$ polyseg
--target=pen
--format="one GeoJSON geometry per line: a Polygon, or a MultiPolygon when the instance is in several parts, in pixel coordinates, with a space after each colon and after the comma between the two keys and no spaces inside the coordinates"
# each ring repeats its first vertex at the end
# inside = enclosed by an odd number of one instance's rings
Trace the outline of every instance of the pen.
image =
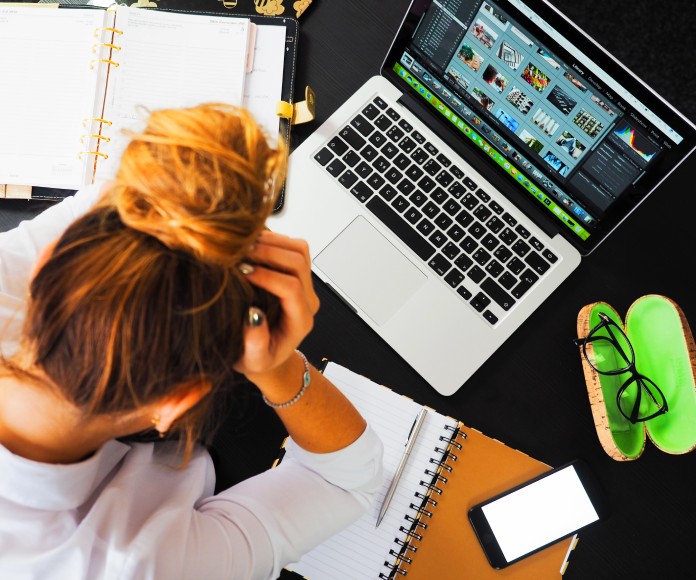
{"type": "Polygon", "coordinates": [[[406,446],[393,478],[383,501],[376,523],[376,527],[379,526],[390,504],[396,488],[402,475],[405,466],[419,432],[424,421],[427,411],[423,406],[415,419],[408,436],[406,446]]]}

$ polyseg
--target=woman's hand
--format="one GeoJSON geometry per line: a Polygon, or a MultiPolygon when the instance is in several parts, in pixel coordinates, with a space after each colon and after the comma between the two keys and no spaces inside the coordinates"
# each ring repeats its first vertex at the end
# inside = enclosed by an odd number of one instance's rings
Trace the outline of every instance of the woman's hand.
{"type": "Polygon", "coordinates": [[[253,376],[263,374],[276,369],[288,361],[296,348],[313,327],[314,317],[319,307],[319,300],[314,290],[311,275],[311,261],[307,243],[303,240],[295,239],[266,230],[260,235],[254,248],[249,257],[254,263],[253,271],[246,274],[249,281],[279,298],[282,312],[278,326],[271,333],[265,316],[261,316],[260,323],[256,326],[247,323],[245,330],[243,355],[234,367],[253,381],[253,376]]]}

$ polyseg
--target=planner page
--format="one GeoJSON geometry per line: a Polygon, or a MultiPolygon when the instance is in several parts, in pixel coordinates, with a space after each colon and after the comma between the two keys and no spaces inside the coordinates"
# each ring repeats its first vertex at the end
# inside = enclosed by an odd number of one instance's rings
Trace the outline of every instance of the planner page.
{"type": "Polygon", "coordinates": [[[222,102],[240,106],[243,101],[250,27],[249,19],[200,14],[175,13],[118,6],[115,27],[121,33],[114,36],[114,42],[122,48],[114,54],[119,66],[111,68],[103,117],[112,123],[105,132],[110,141],[102,147],[109,159],[100,159],[97,166],[96,180],[112,178],[117,171],[121,155],[129,140],[124,130],[138,131],[143,128],[149,111],[168,108],[184,108],[207,102],[222,102]]]}
{"type": "Polygon", "coordinates": [[[92,116],[99,75],[97,38],[93,35],[104,23],[106,11],[93,9],[63,9],[35,6],[4,6],[0,4],[0,153],[0,183],[76,189],[83,184],[84,166],[93,160],[79,153],[85,149],[83,121],[92,116]]]}
{"type": "Polygon", "coordinates": [[[425,473],[426,469],[433,470],[442,458],[442,449],[451,436],[456,424],[455,420],[429,409],[390,505],[379,527],[376,526],[377,517],[386,493],[402,455],[412,426],[422,406],[410,399],[330,361],[323,372],[352,402],[383,441],[385,478],[374,507],[355,523],[306,554],[299,562],[288,566],[289,569],[312,580],[352,580],[377,579],[380,573],[389,575],[389,569],[384,566],[385,560],[393,562],[395,558],[390,555],[390,550],[399,551],[394,539],[405,540],[406,534],[401,528],[410,529],[410,523],[404,517],[416,515],[410,504],[419,505],[422,501],[415,497],[415,492],[424,493],[428,490],[420,483],[425,480],[429,483],[432,478],[425,473]]]}

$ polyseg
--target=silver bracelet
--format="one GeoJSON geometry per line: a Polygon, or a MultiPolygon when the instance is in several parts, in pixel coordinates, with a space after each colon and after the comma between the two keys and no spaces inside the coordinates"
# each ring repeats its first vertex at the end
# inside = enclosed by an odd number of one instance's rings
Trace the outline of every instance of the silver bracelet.
{"type": "Polygon", "coordinates": [[[302,359],[304,366],[304,370],[302,378],[302,384],[301,388],[293,398],[286,402],[278,404],[270,402],[264,394],[261,395],[265,404],[273,408],[278,409],[286,408],[296,403],[304,394],[310,384],[310,365],[305,355],[298,350],[294,350],[302,359]]]}

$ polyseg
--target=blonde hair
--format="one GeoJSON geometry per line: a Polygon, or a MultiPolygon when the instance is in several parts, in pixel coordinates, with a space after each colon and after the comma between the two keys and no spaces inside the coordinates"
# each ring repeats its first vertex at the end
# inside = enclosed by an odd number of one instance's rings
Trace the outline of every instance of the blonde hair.
{"type": "MultiPolygon", "coordinates": [[[[226,105],[209,104],[187,109],[153,111],[143,132],[133,136],[123,155],[115,181],[93,209],[69,226],[32,282],[22,350],[30,356],[29,365],[12,364],[8,367],[31,376],[38,366],[53,386],[87,414],[115,413],[137,409],[195,381],[208,382],[213,396],[234,381],[233,365],[243,353],[242,333],[249,306],[257,305],[266,311],[272,324],[279,311],[277,299],[251,286],[237,268],[264,227],[285,174],[287,153],[284,145],[273,147],[247,111],[226,105]]],[[[210,396],[174,424],[185,447],[185,462],[202,432],[210,396]]]]}

